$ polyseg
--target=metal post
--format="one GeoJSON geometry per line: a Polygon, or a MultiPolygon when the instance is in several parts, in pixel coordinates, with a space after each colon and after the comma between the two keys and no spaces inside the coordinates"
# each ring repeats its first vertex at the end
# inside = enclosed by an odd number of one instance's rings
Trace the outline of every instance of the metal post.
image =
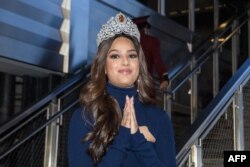
{"type": "Polygon", "coordinates": [[[240,86],[239,90],[235,93],[233,103],[233,110],[234,128],[234,150],[240,150],[238,151],[244,150],[244,116],[243,99],[242,86],[240,86]]]}
{"type": "Polygon", "coordinates": [[[186,167],[193,167],[194,165],[192,161],[192,154],[189,154],[188,161],[188,166],[186,167]]]}
{"type": "MultiPolygon", "coordinates": [[[[197,116],[198,112],[198,105],[197,94],[198,90],[197,81],[197,73],[194,73],[191,78],[191,84],[190,82],[191,88],[191,123],[193,123],[197,116]]],[[[195,30],[195,0],[189,0],[189,30],[190,30],[194,32],[195,30]]],[[[192,70],[196,65],[196,61],[194,57],[192,57],[191,68],[192,70]]],[[[190,51],[191,53],[192,51],[192,43],[189,43],[190,51]]]]}
{"type": "MultiPolygon", "coordinates": [[[[44,162],[44,167],[57,167],[57,159],[58,151],[59,133],[59,128],[60,120],[58,119],[56,120],[46,127],[45,145],[44,162]]],[[[47,119],[48,119],[59,111],[58,105],[56,101],[57,100],[53,100],[47,110],[47,119]]]]}
{"type": "MultiPolygon", "coordinates": [[[[219,53],[218,49],[216,50],[215,51],[213,55],[213,96],[215,97],[219,91],[219,53]]],[[[219,23],[219,4],[218,0],[214,0],[214,29],[215,31],[218,27],[219,23]]],[[[214,42],[214,43],[215,48],[218,43],[218,37],[215,37],[214,42]]]]}
{"type": "Polygon", "coordinates": [[[202,167],[202,152],[201,141],[197,141],[192,147],[191,150],[192,148],[192,155],[191,153],[192,159],[192,167],[202,167]]]}
{"type": "Polygon", "coordinates": [[[195,31],[195,0],[189,0],[189,30],[194,31],[195,31]]]}
{"type": "MultiPolygon", "coordinates": [[[[232,70],[233,74],[236,72],[238,63],[238,59],[237,59],[239,52],[239,36],[238,34],[240,33],[236,32],[232,37],[232,70]]],[[[238,26],[238,22],[236,19],[233,23],[232,27],[232,31],[238,26]]]]}
{"type": "Polygon", "coordinates": [[[219,1],[218,0],[214,0],[214,30],[218,28],[219,24],[219,1]]]}
{"type": "Polygon", "coordinates": [[[158,0],[158,13],[164,16],[166,15],[165,8],[165,0],[158,0]]]}
{"type": "Polygon", "coordinates": [[[164,93],[164,111],[167,111],[168,114],[171,119],[171,111],[172,113],[171,109],[172,110],[171,104],[172,102],[171,98],[171,95],[170,95],[165,92],[164,93]]]}
{"type": "Polygon", "coordinates": [[[5,121],[11,116],[15,114],[14,111],[14,104],[15,98],[14,100],[15,92],[15,77],[9,74],[4,73],[0,73],[0,109],[0,121],[5,121]]]}
{"type": "MultiPolygon", "coordinates": [[[[198,94],[197,73],[194,73],[191,78],[191,122],[192,124],[195,120],[198,114],[198,101],[197,94],[198,94]]],[[[193,69],[196,65],[196,61],[194,57],[192,58],[191,69],[193,69]]]]}

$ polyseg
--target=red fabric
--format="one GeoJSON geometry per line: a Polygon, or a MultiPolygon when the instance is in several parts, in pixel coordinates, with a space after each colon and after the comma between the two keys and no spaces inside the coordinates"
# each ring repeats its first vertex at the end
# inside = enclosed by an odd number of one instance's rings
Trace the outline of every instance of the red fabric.
{"type": "Polygon", "coordinates": [[[142,48],[146,58],[147,66],[149,73],[153,76],[154,69],[155,69],[159,77],[161,82],[164,80],[163,75],[166,71],[166,67],[161,57],[160,50],[160,40],[152,36],[150,36],[141,32],[141,36],[140,41],[142,48]]]}

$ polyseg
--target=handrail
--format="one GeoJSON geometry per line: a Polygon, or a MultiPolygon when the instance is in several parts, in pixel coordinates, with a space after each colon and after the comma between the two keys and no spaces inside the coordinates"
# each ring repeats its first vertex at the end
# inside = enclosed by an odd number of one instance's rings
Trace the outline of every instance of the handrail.
{"type": "Polygon", "coordinates": [[[247,23],[250,18],[249,16],[249,18],[245,20],[238,26],[233,30],[231,34],[228,35],[226,39],[217,46],[217,48],[219,48],[223,45],[224,45],[225,42],[229,40],[227,39],[229,39],[237,32],[238,32],[239,29],[246,23],[247,23]]]}
{"type": "Polygon", "coordinates": [[[0,136],[8,130],[15,126],[23,120],[28,116],[29,116],[49,102],[57,96],[81,80],[86,77],[89,72],[90,68],[88,65],[86,68],[82,69],[83,70],[79,72],[73,76],[64,83],[60,85],[60,86],[50,93],[45,97],[37,102],[32,106],[26,110],[22,112],[18,115],[6,123],[2,124],[0,128],[0,136]]]}
{"type": "MultiPolygon", "coordinates": [[[[222,43],[218,43],[217,45],[212,45],[203,52],[202,54],[197,60],[196,66],[183,78],[182,79],[175,87],[167,91],[169,95],[170,94],[174,94],[176,90],[177,90],[194,74],[207,59],[212,56],[210,53],[219,48],[226,42],[231,38],[228,37],[232,37],[247,21],[250,17],[249,17],[245,20],[232,31],[222,43]]],[[[234,19],[233,21],[231,17],[228,22],[226,27],[225,27],[222,32],[222,28],[218,28],[213,35],[209,36],[209,38],[198,48],[192,53],[190,57],[196,56],[205,46],[210,43],[210,40],[207,40],[212,37],[214,37],[213,38],[222,36],[231,26],[232,26],[234,19]]],[[[181,72],[189,66],[191,62],[189,62],[178,71],[173,75],[170,78],[170,80],[172,80],[176,78],[181,72]]],[[[235,19],[235,20],[239,20],[245,16],[247,16],[247,12],[243,12],[240,16],[235,19]]]]}
{"type": "Polygon", "coordinates": [[[204,133],[219,114],[222,114],[222,110],[223,108],[231,98],[235,92],[244,81],[249,80],[250,76],[250,58],[248,58],[237,71],[233,76],[224,86],[218,94],[201,113],[201,114],[184,134],[182,138],[183,140],[180,141],[177,150],[177,163],[181,161],[183,156],[185,156],[191,147],[200,136],[204,133]]]}
{"type": "Polygon", "coordinates": [[[64,109],[59,111],[54,115],[51,117],[40,127],[26,137],[24,139],[17,142],[8,150],[2,154],[0,154],[0,160],[2,159],[17,148],[27,141],[32,137],[39,133],[39,132],[45,128],[54,121],[60,116],[66,112],[72,107],[76,105],[79,101],[80,100],[76,100],[64,109]]]}

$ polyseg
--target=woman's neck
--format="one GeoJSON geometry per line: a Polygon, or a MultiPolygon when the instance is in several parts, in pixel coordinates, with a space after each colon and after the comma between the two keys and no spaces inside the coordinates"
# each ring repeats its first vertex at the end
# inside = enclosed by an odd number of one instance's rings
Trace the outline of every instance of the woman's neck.
{"type": "Polygon", "coordinates": [[[112,84],[108,82],[106,88],[107,93],[116,99],[119,104],[121,108],[123,108],[125,103],[125,98],[127,94],[130,98],[131,97],[133,96],[136,101],[138,99],[138,95],[137,88],[135,86],[129,87],[120,87],[113,85],[112,84]]]}

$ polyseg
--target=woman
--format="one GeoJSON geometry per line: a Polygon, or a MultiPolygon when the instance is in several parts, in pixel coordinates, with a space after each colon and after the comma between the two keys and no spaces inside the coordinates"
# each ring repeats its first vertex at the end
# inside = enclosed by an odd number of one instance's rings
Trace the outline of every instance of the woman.
{"type": "Polygon", "coordinates": [[[69,162],[69,166],[74,167],[82,166],[85,167],[97,166],[102,167],[144,167],[148,166],[161,167],[172,167],[176,166],[175,155],[175,148],[172,127],[166,112],[154,106],[153,87],[151,79],[148,73],[142,49],[140,45],[140,34],[135,24],[121,13],[119,13],[105,24],[100,31],[97,37],[98,52],[92,66],[91,73],[91,79],[83,88],[80,97],[82,108],[74,112],[70,123],[68,149],[69,162]]]}

